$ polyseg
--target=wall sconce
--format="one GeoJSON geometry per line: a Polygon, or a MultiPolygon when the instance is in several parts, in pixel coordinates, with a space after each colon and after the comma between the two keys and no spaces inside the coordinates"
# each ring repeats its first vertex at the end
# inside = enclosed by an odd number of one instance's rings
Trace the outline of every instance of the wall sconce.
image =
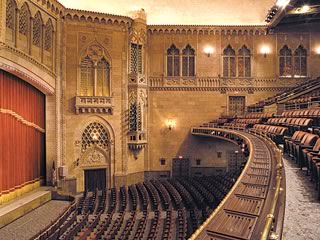
{"type": "Polygon", "coordinates": [[[285,7],[289,4],[290,0],[278,0],[276,3],[277,6],[280,7],[284,8],[285,7]]]}
{"type": "Polygon", "coordinates": [[[267,53],[268,55],[271,51],[270,47],[266,46],[262,46],[260,50],[260,52],[264,55],[265,59],[267,57],[267,53]]]}
{"type": "Polygon", "coordinates": [[[209,46],[206,46],[204,49],[204,53],[208,56],[206,57],[210,57],[211,53],[212,55],[214,51],[213,47],[209,46]]]}
{"type": "Polygon", "coordinates": [[[320,46],[316,48],[315,51],[317,55],[320,55],[320,46]]]}
{"type": "Polygon", "coordinates": [[[172,119],[170,118],[166,120],[166,125],[170,131],[171,130],[175,127],[175,121],[172,119]]]}

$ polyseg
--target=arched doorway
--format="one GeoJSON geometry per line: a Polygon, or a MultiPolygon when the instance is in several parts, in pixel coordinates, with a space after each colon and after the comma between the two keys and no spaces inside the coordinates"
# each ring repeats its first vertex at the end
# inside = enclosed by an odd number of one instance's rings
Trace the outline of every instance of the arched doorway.
{"type": "Polygon", "coordinates": [[[111,165],[110,156],[110,138],[109,133],[106,127],[99,122],[95,121],[88,124],[84,130],[82,134],[81,141],[81,145],[80,170],[82,171],[81,176],[77,181],[81,181],[81,185],[83,186],[81,190],[88,191],[93,191],[97,188],[100,190],[110,187],[110,169],[111,165]]]}

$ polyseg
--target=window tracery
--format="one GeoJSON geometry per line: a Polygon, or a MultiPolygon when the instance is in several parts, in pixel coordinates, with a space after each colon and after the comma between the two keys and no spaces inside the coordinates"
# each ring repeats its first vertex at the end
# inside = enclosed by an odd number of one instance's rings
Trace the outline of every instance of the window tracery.
{"type": "Polygon", "coordinates": [[[99,44],[94,44],[89,46],[87,50],[86,55],[83,59],[80,64],[80,77],[79,92],[80,96],[110,96],[110,73],[111,69],[110,64],[105,57],[103,48],[99,44]]]}
{"type": "Polygon", "coordinates": [[[295,51],[294,54],[294,77],[306,77],[307,75],[307,51],[304,47],[300,45],[295,51]]]}
{"type": "Polygon", "coordinates": [[[168,77],[179,76],[180,71],[179,64],[180,66],[179,53],[179,49],[174,45],[172,45],[167,51],[167,75],[168,77]]]}
{"type": "Polygon", "coordinates": [[[80,95],[83,96],[93,96],[94,90],[93,92],[94,86],[94,64],[92,60],[87,56],[87,57],[83,59],[80,65],[81,72],[80,75],[81,80],[80,81],[80,95]]]}
{"type": "Polygon", "coordinates": [[[133,43],[131,43],[131,73],[142,73],[142,45],[137,44],[133,43]]]}
{"type": "Polygon", "coordinates": [[[251,75],[251,59],[250,50],[244,45],[238,52],[238,77],[250,77],[251,75]]]}
{"type": "Polygon", "coordinates": [[[182,55],[182,75],[185,77],[190,77],[195,76],[195,50],[188,44],[184,50],[183,48],[182,55]]]}
{"type": "Polygon", "coordinates": [[[28,7],[26,3],[24,3],[21,8],[19,12],[19,33],[24,34],[22,35],[27,35],[27,34],[29,30],[29,11],[28,7]]]}
{"type": "Polygon", "coordinates": [[[224,49],[223,54],[223,76],[226,77],[236,77],[236,71],[235,54],[235,50],[229,45],[224,49]]]}
{"type": "Polygon", "coordinates": [[[283,77],[291,77],[292,75],[292,53],[291,48],[290,50],[286,44],[280,51],[280,62],[279,60],[280,67],[279,65],[280,72],[280,76],[283,77]]]}
{"type": "Polygon", "coordinates": [[[51,50],[52,47],[53,27],[51,19],[49,19],[46,24],[45,27],[44,45],[44,49],[48,51],[51,50]]]}
{"type": "Polygon", "coordinates": [[[16,7],[14,0],[7,0],[6,5],[6,27],[13,30],[14,29],[15,15],[15,5],[16,7]]]}
{"type": "Polygon", "coordinates": [[[41,45],[42,27],[42,20],[40,12],[37,12],[34,18],[33,23],[33,38],[32,42],[34,46],[40,47],[41,45]]]}
{"type": "Polygon", "coordinates": [[[86,151],[86,150],[94,145],[96,145],[102,148],[107,150],[109,147],[109,138],[107,130],[103,125],[97,122],[92,122],[87,126],[82,134],[81,148],[82,152],[86,151]]]}

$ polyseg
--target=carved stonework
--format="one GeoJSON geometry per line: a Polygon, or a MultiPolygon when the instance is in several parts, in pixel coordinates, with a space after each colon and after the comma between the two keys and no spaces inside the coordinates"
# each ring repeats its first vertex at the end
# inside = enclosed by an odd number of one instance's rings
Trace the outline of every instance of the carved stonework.
{"type": "Polygon", "coordinates": [[[130,33],[130,41],[131,43],[142,44],[142,45],[146,43],[146,34],[145,30],[141,29],[140,31],[135,30],[137,29],[132,29],[130,33]]]}
{"type": "Polygon", "coordinates": [[[187,80],[183,80],[182,84],[188,86],[196,86],[196,82],[195,79],[189,79],[187,80]]]}
{"type": "Polygon", "coordinates": [[[102,48],[99,44],[95,43],[90,46],[89,46],[87,50],[87,54],[92,60],[96,61],[100,60],[103,56],[105,54],[103,54],[104,52],[102,48]]]}
{"type": "Polygon", "coordinates": [[[108,152],[104,151],[104,150],[97,146],[90,147],[92,148],[87,149],[81,157],[80,163],[80,167],[89,167],[100,166],[104,166],[109,164],[109,161],[108,152]]]}
{"type": "Polygon", "coordinates": [[[89,153],[88,158],[86,160],[86,164],[101,164],[106,163],[106,159],[104,155],[100,152],[96,150],[93,150],[93,151],[89,153]]]}

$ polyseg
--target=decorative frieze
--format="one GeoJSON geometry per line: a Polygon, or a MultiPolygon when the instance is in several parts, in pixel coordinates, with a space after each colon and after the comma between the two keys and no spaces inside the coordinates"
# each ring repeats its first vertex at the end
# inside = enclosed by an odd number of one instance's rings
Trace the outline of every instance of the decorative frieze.
{"type": "Polygon", "coordinates": [[[75,98],[75,102],[76,114],[85,113],[96,113],[113,114],[113,109],[114,107],[112,103],[112,97],[96,96],[76,96],[75,98]]]}
{"type": "Polygon", "coordinates": [[[196,34],[203,35],[267,35],[267,25],[253,25],[243,26],[213,25],[207,25],[203,26],[191,25],[148,25],[148,34],[183,34],[188,35],[193,34],[198,35],[196,34]]]}

